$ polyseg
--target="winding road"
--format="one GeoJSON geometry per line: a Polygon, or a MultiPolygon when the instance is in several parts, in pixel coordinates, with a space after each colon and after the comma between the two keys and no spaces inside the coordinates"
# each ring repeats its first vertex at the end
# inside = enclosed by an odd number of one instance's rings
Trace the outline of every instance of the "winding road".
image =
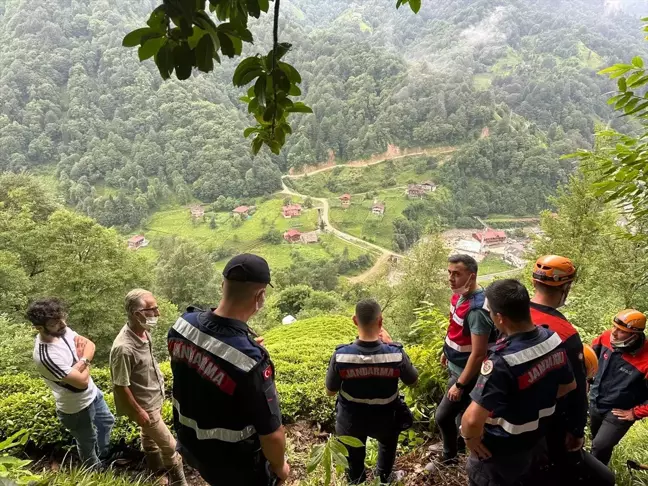
{"type": "MultiPolygon", "coordinates": [[[[373,266],[359,275],[349,278],[351,283],[360,283],[378,274],[381,268],[389,261],[390,257],[405,258],[405,255],[393,251],[344,232],[331,225],[329,217],[329,204],[328,199],[299,193],[286,186],[284,179],[297,179],[331,170],[337,167],[366,167],[379,164],[391,160],[422,155],[440,155],[449,154],[455,151],[456,147],[440,147],[402,155],[390,156],[377,160],[370,160],[365,163],[358,161],[342,165],[333,165],[302,174],[282,175],[282,193],[299,197],[304,199],[308,198],[320,204],[317,208],[322,208],[322,218],[324,225],[324,230],[349,243],[362,249],[380,254],[373,266]]],[[[513,275],[521,269],[517,268],[507,271],[479,276],[478,281],[483,282],[489,282],[500,276],[513,275]]]]}
{"type": "Polygon", "coordinates": [[[347,233],[341,231],[331,225],[329,218],[329,204],[327,198],[320,198],[298,193],[287,187],[283,181],[282,182],[283,189],[282,193],[299,197],[304,199],[308,197],[312,200],[321,204],[317,207],[322,209],[322,219],[324,223],[325,230],[333,234],[339,238],[367,250],[376,251],[384,255],[390,256],[392,255],[401,258],[405,256],[359,238],[347,233]]]}

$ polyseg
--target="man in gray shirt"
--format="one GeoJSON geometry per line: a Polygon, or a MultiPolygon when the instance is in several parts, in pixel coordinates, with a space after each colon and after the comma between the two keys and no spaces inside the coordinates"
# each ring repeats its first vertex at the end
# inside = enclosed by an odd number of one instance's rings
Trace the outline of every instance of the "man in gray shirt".
{"type": "Polygon", "coordinates": [[[164,399],[164,380],[156,360],[153,355],[150,331],[157,325],[159,311],[155,297],[149,291],[142,289],[134,289],[125,297],[125,308],[128,320],[114,341],[110,355],[110,367],[114,390],[115,404],[118,415],[128,416],[140,426],[141,442],[147,458],[148,467],[155,473],[163,469],[168,471],[173,486],[186,486],[181,456],[176,452],[176,441],[161,417],[161,410],[164,399]]]}

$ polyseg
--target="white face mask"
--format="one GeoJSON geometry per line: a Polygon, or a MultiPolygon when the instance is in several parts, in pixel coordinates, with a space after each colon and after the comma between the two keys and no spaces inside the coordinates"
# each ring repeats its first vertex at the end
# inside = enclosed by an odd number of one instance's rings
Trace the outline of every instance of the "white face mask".
{"type": "Polygon", "coordinates": [[[612,345],[615,349],[623,350],[633,346],[637,339],[639,335],[634,335],[629,337],[624,340],[617,340],[612,334],[610,337],[610,341],[612,345]]]}
{"type": "Polygon", "coordinates": [[[140,324],[145,330],[146,331],[150,332],[154,328],[156,327],[159,318],[156,316],[152,316],[154,317],[146,317],[146,321],[145,322],[140,324]]]}

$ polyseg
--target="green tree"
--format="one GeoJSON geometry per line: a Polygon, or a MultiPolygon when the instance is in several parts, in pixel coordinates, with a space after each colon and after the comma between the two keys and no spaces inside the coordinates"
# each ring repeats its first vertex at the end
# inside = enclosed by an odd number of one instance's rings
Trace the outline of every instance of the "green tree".
{"type": "Polygon", "coordinates": [[[209,225],[210,229],[214,230],[218,227],[217,226],[216,220],[214,215],[212,215],[210,221],[209,225]]]}
{"type": "Polygon", "coordinates": [[[546,212],[541,216],[541,225],[546,237],[536,241],[534,248],[536,254],[558,254],[571,258],[577,267],[578,277],[564,310],[567,316],[584,331],[588,339],[608,327],[611,319],[620,309],[631,307],[643,309],[648,305],[646,294],[647,284],[648,252],[642,239],[633,237],[633,233],[642,232],[640,227],[619,225],[619,212],[601,196],[597,194],[596,181],[600,179],[600,174],[595,171],[592,166],[584,165],[570,180],[569,184],[560,190],[552,202],[557,210],[555,214],[546,212]]]}
{"type": "Polygon", "coordinates": [[[203,307],[207,307],[218,302],[220,295],[220,279],[214,268],[208,253],[201,248],[194,242],[177,238],[170,238],[163,241],[160,247],[160,258],[155,270],[156,281],[155,288],[157,293],[171,302],[181,309],[193,304],[203,307]]]}

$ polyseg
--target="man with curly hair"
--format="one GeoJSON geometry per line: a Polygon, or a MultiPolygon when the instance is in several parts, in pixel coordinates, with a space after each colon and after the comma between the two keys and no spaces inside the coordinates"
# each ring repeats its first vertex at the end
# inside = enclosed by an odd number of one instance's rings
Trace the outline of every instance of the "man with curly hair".
{"type": "Polygon", "coordinates": [[[90,375],[90,365],[95,353],[95,343],[79,335],[67,326],[67,312],[64,304],[57,298],[44,298],[31,303],[27,310],[27,318],[38,332],[36,337],[33,358],[38,371],[55,396],[57,414],[61,422],[75,438],[79,455],[85,466],[94,467],[101,465],[101,459],[107,456],[111,430],[114,424],[114,418],[107,406],[102,393],[95,385],[90,375]]]}

